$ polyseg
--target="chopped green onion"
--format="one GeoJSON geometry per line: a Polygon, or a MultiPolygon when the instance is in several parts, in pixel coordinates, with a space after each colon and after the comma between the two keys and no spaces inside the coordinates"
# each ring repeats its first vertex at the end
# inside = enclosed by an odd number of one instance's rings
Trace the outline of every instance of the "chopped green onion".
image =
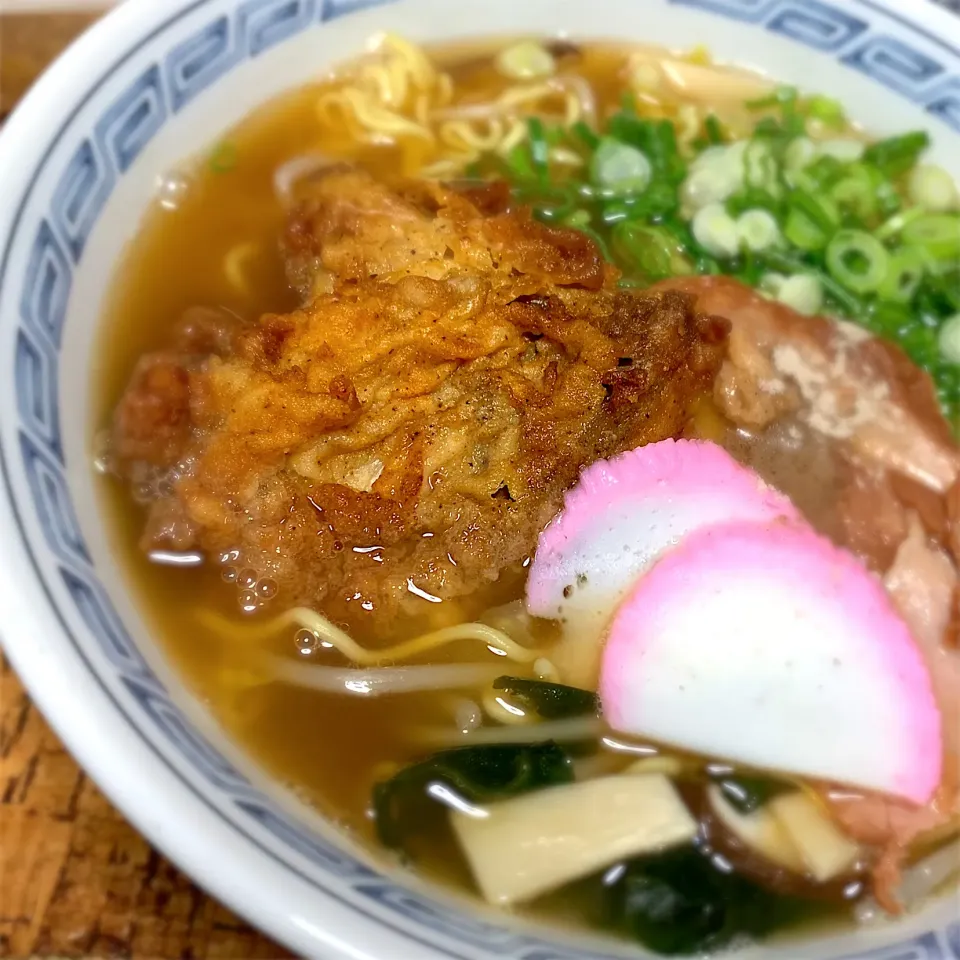
{"type": "Polygon", "coordinates": [[[797,209],[789,209],[784,226],[784,236],[791,245],[803,251],[812,252],[822,250],[829,241],[829,234],[822,230],[801,211],[797,209]]]}
{"type": "Polygon", "coordinates": [[[574,185],[577,193],[586,201],[607,200],[616,198],[616,192],[605,188],[598,187],[589,183],[581,183],[579,182],[574,185]]]}
{"type": "Polygon", "coordinates": [[[714,203],[702,208],[695,214],[691,223],[691,228],[696,241],[711,255],[721,259],[728,259],[736,256],[740,250],[740,237],[737,227],[737,223],[727,212],[722,204],[714,203]]]}
{"type": "Polygon", "coordinates": [[[928,273],[918,293],[917,300],[918,311],[940,318],[951,315],[956,312],[960,312],[960,262],[953,271],[931,275],[930,270],[930,263],[927,264],[928,273]]]}
{"type": "Polygon", "coordinates": [[[912,220],[904,225],[901,231],[901,238],[905,245],[921,247],[934,261],[956,261],[960,256],[960,215],[940,214],[929,214],[912,220]]]}
{"type": "Polygon", "coordinates": [[[908,183],[908,192],[913,202],[931,212],[942,213],[956,208],[958,201],[958,192],[957,187],[951,175],[941,167],[927,164],[917,165],[911,172],[908,183]]]}
{"type": "Polygon", "coordinates": [[[501,51],[496,58],[495,64],[499,72],[510,79],[525,80],[551,76],[556,70],[555,60],[546,48],[536,41],[526,40],[515,44],[501,51]]]}
{"type": "Polygon", "coordinates": [[[576,229],[582,229],[589,226],[591,219],[590,212],[582,208],[576,210],[568,216],[565,222],[566,226],[576,229]]]}
{"type": "Polygon", "coordinates": [[[924,216],[924,211],[917,208],[912,208],[905,211],[897,213],[889,218],[874,231],[874,235],[882,241],[886,241],[898,235],[906,225],[914,220],[924,216]]]}
{"type": "Polygon", "coordinates": [[[785,279],[776,292],[776,299],[799,313],[810,316],[817,314],[821,310],[823,303],[823,288],[821,282],[816,276],[809,274],[798,274],[785,279]]]}
{"type": "Polygon", "coordinates": [[[506,166],[513,180],[534,180],[537,174],[531,159],[530,148],[526,142],[520,142],[509,151],[505,159],[506,166]]]}
{"type": "Polygon", "coordinates": [[[780,138],[784,135],[784,129],[780,122],[774,118],[768,116],[759,121],[754,130],[754,136],[759,136],[768,137],[773,139],[780,138]]]}
{"type": "Polygon", "coordinates": [[[709,204],[727,199],[743,187],[744,179],[744,156],[747,145],[744,140],[732,145],[710,147],[695,160],[686,179],[681,188],[681,195],[685,205],[693,210],[699,209],[709,204]]]}
{"type": "Polygon", "coordinates": [[[642,193],[650,183],[652,172],[651,162],[640,150],[612,138],[604,137],[594,154],[591,163],[591,178],[594,182],[619,194],[642,193]]]}
{"type": "Polygon", "coordinates": [[[779,221],[781,217],[782,199],[762,190],[746,189],[737,192],[726,200],[725,207],[732,216],[737,217],[746,212],[755,209],[761,209],[769,212],[779,221]]]}
{"type": "Polygon", "coordinates": [[[748,188],[761,189],[771,192],[779,191],[779,172],[770,143],[761,139],[754,139],[749,142],[744,153],[743,161],[744,169],[744,181],[748,188]]]}
{"type": "Polygon", "coordinates": [[[888,271],[877,291],[881,299],[897,303],[909,303],[916,293],[924,277],[926,265],[926,258],[918,248],[910,247],[894,252],[890,257],[888,271]]]}
{"type": "Polygon", "coordinates": [[[528,131],[530,158],[537,179],[545,183],[549,175],[549,145],[542,120],[536,116],[528,119],[528,131]]]}
{"type": "Polygon", "coordinates": [[[890,257],[883,245],[871,235],[862,231],[842,230],[836,234],[827,247],[825,261],[830,274],[842,285],[855,293],[863,294],[876,291],[888,273],[890,257]]]}
{"type": "Polygon", "coordinates": [[[864,165],[857,164],[850,167],[849,175],[835,183],[829,192],[830,198],[840,210],[849,214],[860,221],[865,221],[874,217],[877,212],[877,196],[876,185],[870,168],[864,165]]]}
{"type": "Polygon", "coordinates": [[[899,176],[911,168],[929,145],[930,141],[928,134],[923,130],[882,140],[868,146],[863,157],[865,161],[875,166],[885,175],[889,177],[899,176]]]}
{"type": "Polygon", "coordinates": [[[960,195],[945,169],[917,163],[929,140],[924,133],[911,133],[867,145],[848,129],[839,103],[825,96],[799,99],[795,89],[782,86],[749,105],[760,111],[750,136],[735,141],[715,114],[703,115],[689,165],[678,145],[676,122],[639,116],[634,96],[624,95],[621,109],[595,129],[582,121],[569,125],[529,120],[529,135],[504,158],[487,153],[470,169],[482,179],[498,172],[507,177],[518,200],[529,204],[539,220],[565,224],[591,237],[604,257],[625,271],[620,285],[638,287],[670,275],[726,273],[803,313],[828,312],[853,319],[878,334],[890,337],[933,376],[943,406],[960,433],[960,361],[946,360],[937,337],[945,319],[960,315],[960,195]],[[555,146],[585,161],[584,173],[560,168],[555,146]]]}
{"type": "Polygon", "coordinates": [[[674,274],[677,255],[676,245],[663,230],[634,222],[628,222],[617,225],[613,232],[613,251],[624,261],[644,275],[650,281],[666,278],[674,274]]]}
{"type": "Polygon", "coordinates": [[[825,197],[819,197],[805,191],[795,189],[789,193],[787,218],[784,227],[784,234],[792,245],[808,252],[822,250],[840,223],[839,214],[832,202],[825,197]]]}
{"type": "Polygon", "coordinates": [[[823,141],[817,144],[818,151],[821,156],[830,157],[842,163],[855,163],[862,159],[867,146],[861,141],[850,138],[837,138],[823,141]]]}
{"type": "Polygon", "coordinates": [[[706,118],[704,122],[704,129],[707,140],[710,144],[715,145],[724,143],[726,139],[725,133],[722,125],[716,115],[711,113],[706,118]]]}
{"type": "Polygon", "coordinates": [[[669,120],[649,120],[637,116],[635,107],[625,107],[611,117],[608,126],[608,136],[641,152],[649,162],[654,173],[672,183],[680,183],[686,174],[686,165],[679,151],[674,124],[669,120]]]}
{"type": "Polygon", "coordinates": [[[571,128],[574,135],[579,138],[586,147],[592,151],[596,149],[600,143],[600,138],[592,129],[588,124],[581,120],[575,123],[571,128]]]}
{"type": "Polygon", "coordinates": [[[827,198],[818,196],[801,190],[796,190],[791,192],[789,199],[790,209],[798,210],[804,214],[818,227],[822,230],[829,233],[836,229],[840,222],[839,213],[834,205],[827,198]]]}
{"type": "MultiPolygon", "coordinates": [[[[884,217],[889,217],[902,209],[903,205],[900,195],[894,184],[888,181],[881,181],[876,188],[876,197],[880,215],[884,217]]],[[[882,176],[878,170],[877,172],[878,176],[882,176]]]]}
{"type": "Polygon", "coordinates": [[[840,313],[848,317],[861,319],[864,313],[865,307],[863,301],[852,293],[844,286],[833,278],[827,270],[815,273],[821,283],[828,302],[834,304],[840,313]]]}
{"type": "Polygon", "coordinates": [[[781,273],[769,271],[761,276],[757,286],[760,291],[765,295],[776,299],[776,297],[788,277],[781,273]]]}
{"type": "Polygon", "coordinates": [[[746,211],[739,216],[736,222],[737,233],[742,244],[752,251],[759,252],[767,249],[779,243],[782,235],[776,218],[769,212],[763,209],[752,209],[746,211]]]}
{"type": "Polygon", "coordinates": [[[632,210],[635,217],[661,218],[675,212],[679,205],[679,198],[677,190],[671,183],[654,180],[642,195],[633,199],[632,210]]]}
{"type": "Polygon", "coordinates": [[[829,126],[840,127],[844,125],[846,118],[842,105],[837,100],[821,95],[815,95],[809,99],[806,105],[806,112],[808,117],[821,121],[829,126]]]}
{"type": "Polygon", "coordinates": [[[607,225],[612,225],[632,218],[632,211],[631,206],[621,201],[614,201],[605,205],[602,210],[600,216],[601,221],[607,225]]]}
{"type": "Polygon", "coordinates": [[[941,354],[946,361],[952,364],[960,364],[960,312],[946,320],[940,328],[938,336],[938,341],[941,354]]]}
{"type": "Polygon", "coordinates": [[[803,171],[805,179],[801,182],[809,192],[817,192],[828,188],[844,177],[848,171],[848,165],[834,157],[820,153],[818,148],[818,154],[815,160],[803,171]]]}
{"type": "Polygon", "coordinates": [[[662,120],[654,125],[654,134],[652,138],[649,152],[651,161],[658,174],[675,184],[681,183],[686,176],[687,166],[680,153],[676,135],[676,128],[670,120],[662,120]]]}
{"type": "Polygon", "coordinates": [[[818,155],[816,144],[809,137],[802,136],[793,139],[788,145],[784,153],[783,160],[785,169],[792,171],[801,170],[815,161],[818,155]]]}
{"type": "Polygon", "coordinates": [[[905,305],[888,301],[878,300],[871,303],[869,307],[860,319],[873,331],[882,336],[897,338],[913,323],[913,317],[910,308],[905,305]]]}
{"type": "Polygon", "coordinates": [[[772,250],[763,254],[763,259],[767,268],[786,274],[807,273],[817,277],[821,284],[824,292],[831,302],[845,315],[851,317],[860,317],[864,309],[862,301],[834,279],[827,271],[812,267],[799,255],[793,252],[780,250],[772,250]]]}

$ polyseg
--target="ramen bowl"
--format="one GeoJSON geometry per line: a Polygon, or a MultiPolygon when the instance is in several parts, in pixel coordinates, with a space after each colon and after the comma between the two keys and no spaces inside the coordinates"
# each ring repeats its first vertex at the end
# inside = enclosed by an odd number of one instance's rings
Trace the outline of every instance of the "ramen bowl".
{"type": "MultiPolygon", "coordinates": [[[[930,159],[960,174],[960,20],[919,0],[634,0],[500,0],[452,5],[446,0],[128,0],[76,43],[39,82],[0,137],[0,357],[2,488],[0,492],[0,605],[4,648],[37,703],[82,765],[139,830],[214,895],[300,955],[349,960],[598,960],[645,955],[638,947],[545,928],[490,911],[387,865],[268,777],[228,739],[167,663],[134,601],[102,523],[93,470],[92,428],[97,336],[114,271],[165,174],[268,99],[311,78],[363,45],[373,33],[389,29],[425,43],[512,33],[626,39],[677,47],[706,44],[717,59],[761,70],[783,82],[827,92],[878,136],[923,126],[935,140],[930,159]]],[[[744,950],[736,956],[868,960],[943,960],[960,957],[960,929],[954,896],[901,919],[744,950]]]]}

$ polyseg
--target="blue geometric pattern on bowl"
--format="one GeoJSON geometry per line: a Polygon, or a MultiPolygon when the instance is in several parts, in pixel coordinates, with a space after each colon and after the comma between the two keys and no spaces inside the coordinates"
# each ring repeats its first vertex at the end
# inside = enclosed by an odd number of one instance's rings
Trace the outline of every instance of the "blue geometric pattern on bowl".
{"type": "MultiPolygon", "coordinates": [[[[314,25],[387,0],[247,0],[232,15],[218,16],[172,47],[128,86],[93,125],[61,172],[47,215],[40,221],[22,282],[14,365],[20,449],[33,509],[72,603],[138,707],[138,715],[128,717],[135,728],[159,733],[186,763],[224,797],[232,824],[257,843],[249,829],[254,825],[272,836],[281,850],[300,857],[338,881],[347,881],[355,893],[378,909],[376,918],[391,925],[388,916],[419,926],[421,937],[398,925],[395,929],[413,941],[431,945],[431,930],[455,942],[482,948],[512,960],[604,960],[604,955],[573,950],[533,937],[512,933],[467,912],[452,909],[384,878],[350,855],[300,825],[265,796],[189,724],[138,651],[100,583],[77,523],[66,480],[58,403],[58,357],[75,264],[80,263],[89,235],[114,187],[165,122],[234,67],[314,25]]],[[[876,10],[868,0],[856,0],[857,16],[819,0],[670,0],[750,23],[836,57],[897,93],[924,106],[935,117],[960,132],[960,53],[902,21],[897,38],[886,33],[895,15],[876,10]],[[921,51],[902,39],[912,32],[926,41],[921,51]],[[929,54],[931,40],[946,54],[936,59],[929,54]]],[[[860,954],[846,960],[960,960],[959,922],[893,947],[860,954]]],[[[331,896],[339,895],[321,882],[317,884],[331,896]]],[[[300,872],[292,861],[283,859],[288,868],[300,872]]]]}

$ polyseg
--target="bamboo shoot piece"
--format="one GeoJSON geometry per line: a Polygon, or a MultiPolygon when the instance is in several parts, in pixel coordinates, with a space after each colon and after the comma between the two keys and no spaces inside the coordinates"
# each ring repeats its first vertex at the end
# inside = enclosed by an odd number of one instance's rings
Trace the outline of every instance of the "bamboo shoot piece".
{"type": "Polygon", "coordinates": [[[850,870],[855,864],[860,854],[860,848],[843,833],[818,804],[805,793],[799,791],[774,798],[768,805],[768,809],[779,822],[798,851],[808,873],[819,882],[826,882],[850,870]]]}
{"type": "Polygon", "coordinates": [[[505,905],[525,902],[623,859],[658,851],[692,841],[698,827],[671,782],[663,775],[620,775],[554,787],[466,812],[452,811],[451,822],[483,896],[491,903],[505,905]]]}
{"type": "Polygon", "coordinates": [[[708,788],[708,796],[712,809],[721,823],[748,848],[772,863],[797,873],[805,873],[805,864],[786,831],[775,815],[764,806],[748,814],[741,813],[726,799],[718,786],[713,785],[708,788]]]}

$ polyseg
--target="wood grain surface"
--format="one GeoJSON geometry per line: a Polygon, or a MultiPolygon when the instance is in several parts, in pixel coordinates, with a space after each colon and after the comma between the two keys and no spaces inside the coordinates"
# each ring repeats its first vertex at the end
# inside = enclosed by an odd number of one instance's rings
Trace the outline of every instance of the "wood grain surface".
{"type": "MultiPolygon", "coordinates": [[[[0,957],[136,958],[170,960],[176,958],[262,960],[291,956],[210,898],[151,847],[110,804],[78,767],[33,705],[7,663],[0,654],[0,957]]],[[[43,68],[92,18],[82,15],[0,15],[0,114],[6,115],[43,68]]]]}

